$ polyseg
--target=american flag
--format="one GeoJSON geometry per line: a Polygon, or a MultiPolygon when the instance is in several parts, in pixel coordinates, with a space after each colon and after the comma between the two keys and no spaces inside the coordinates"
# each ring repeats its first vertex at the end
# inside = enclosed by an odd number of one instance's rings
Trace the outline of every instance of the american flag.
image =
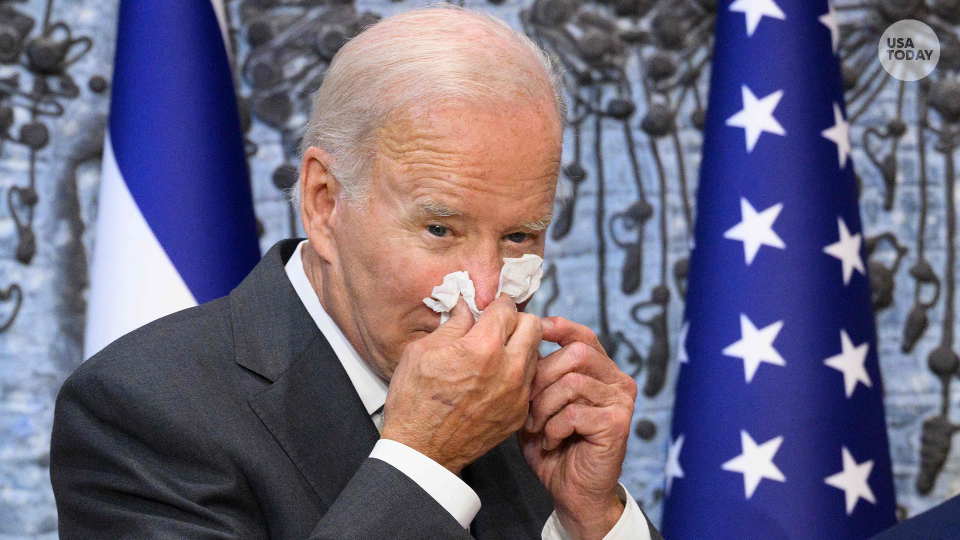
{"type": "Polygon", "coordinates": [[[895,501],[870,291],[863,249],[863,237],[838,55],[839,33],[835,9],[825,0],[721,0],[718,5],[713,62],[686,312],[679,345],[681,361],[666,471],[663,535],[669,539],[855,540],[869,537],[895,523],[895,501]]]}

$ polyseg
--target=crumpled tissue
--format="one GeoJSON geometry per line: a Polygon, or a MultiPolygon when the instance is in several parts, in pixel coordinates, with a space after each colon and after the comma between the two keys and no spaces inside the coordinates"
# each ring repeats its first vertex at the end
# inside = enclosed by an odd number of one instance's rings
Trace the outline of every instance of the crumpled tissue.
{"type": "MultiPolygon", "coordinates": [[[[496,298],[503,293],[510,295],[517,304],[527,301],[540,286],[543,273],[542,264],[544,259],[534,254],[526,254],[518,258],[504,258],[504,264],[501,270],[496,298]]],[[[474,284],[466,271],[457,271],[445,276],[441,285],[434,287],[431,296],[422,300],[428,307],[441,314],[441,324],[447,321],[460,296],[463,297],[475,319],[479,318],[481,312],[477,309],[475,297],[476,293],[474,284]]]]}

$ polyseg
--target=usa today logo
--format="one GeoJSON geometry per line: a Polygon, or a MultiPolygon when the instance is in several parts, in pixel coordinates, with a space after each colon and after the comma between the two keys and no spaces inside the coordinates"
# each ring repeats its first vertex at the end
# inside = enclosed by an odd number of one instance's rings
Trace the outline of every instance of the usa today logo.
{"type": "Polygon", "coordinates": [[[934,31],[926,24],[918,20],[906,19],[893,24],[882,34],[878,47],[878,53],[881,65],[891,76],[903,81],[915,81],[923,78],[930,74],[938,63],[940,54],[940,43],[934,31]]]}

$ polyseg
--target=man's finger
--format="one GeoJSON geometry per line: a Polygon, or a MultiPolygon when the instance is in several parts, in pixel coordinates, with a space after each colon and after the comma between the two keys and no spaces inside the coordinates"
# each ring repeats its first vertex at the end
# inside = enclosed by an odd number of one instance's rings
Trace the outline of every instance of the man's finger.
{"type": "Polygon", "coordinates": [[[621,380],[625,376],[618,366],[604,354],[580,341],[575,341],[544,357],[538,364],[537,371],[534,379],[530,398],[536,398],[539,394],[566,374],[572,372],[586,375],[606,384],[613,384],[621,380]]]}
{"type": "Polygon", "coordinates": [[[514,300],[508,294],[503,294],[492,302],[484,309],[476,323],[469,333],[481,339],[494,339],[496,335],[504,346],[515,329],[519,318],[514,300]]]}
{"type": "Polygon", "coordinates": [[[629,428],[630,419],[626,418],[627,410],[615,407],[596,407],[584,404],[573,403],[567,405],[559,412],[547,421],[543,430],[543,449],[549,451],[556,449],[567,438],[576,433],[592,442],[596,442],[609,435],[606,439],[611,442],[618,440],[622,436],[619,432],[629,428]]]}
{"type": "Polygon", "coordinates": [[[464,299],[461,297],[450,313],[450,318],[435,330],[431,335],[440,336],[449,339],[459,339],[468,333],[475,324],[474,318],[464,299]]]}
{"type": "Polygon", "coordinates": [[[555,316],[542,319],[543,331],[543,340],[556,343],[562,347],[574,342],[583,342],[595,349],[603,355],[607,354],[601,345],[595,333],[587,326],[573,322],[562,317],[555,316]]]}
{"type": "Polygon", "coordinates": [[[524,367],[524,386],[529,387],[536,373],[537,363],[540,357],[538,350],[541,341],[542,329],[539,317],[534,315],[520,313],[518,317],[518,322],[505,347],[509,357],[521,359],[525,362],[524,367]]]}
{"type": "Polygon", "coordinates": [[[533,400],[529,417],[525,430],[536,432],[541,430],[549,419],[570,403],[579,403],[602,407],[609,406],[618,403],[618,394],[616,389],[593,378],[582,374],[572,372],[566,374],[555,383],[543,391],[533,400]]]}

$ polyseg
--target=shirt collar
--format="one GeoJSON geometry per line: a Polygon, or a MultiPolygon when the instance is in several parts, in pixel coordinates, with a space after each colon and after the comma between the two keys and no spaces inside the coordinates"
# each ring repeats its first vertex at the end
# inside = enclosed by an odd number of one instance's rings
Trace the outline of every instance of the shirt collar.
{"type": "Polygon", "coordinates": [[[297,247],[285,266],[286,272],[298,296],[341,362],[349,378],[359,395],[367,411],[371,415],[384,405],[388,391],[388,386],[359,355],[356,350],[322,306],[317,295],[305,273],[301,253],[302,249],[309,248],[308,240],[304,240],[297,247]]]}

